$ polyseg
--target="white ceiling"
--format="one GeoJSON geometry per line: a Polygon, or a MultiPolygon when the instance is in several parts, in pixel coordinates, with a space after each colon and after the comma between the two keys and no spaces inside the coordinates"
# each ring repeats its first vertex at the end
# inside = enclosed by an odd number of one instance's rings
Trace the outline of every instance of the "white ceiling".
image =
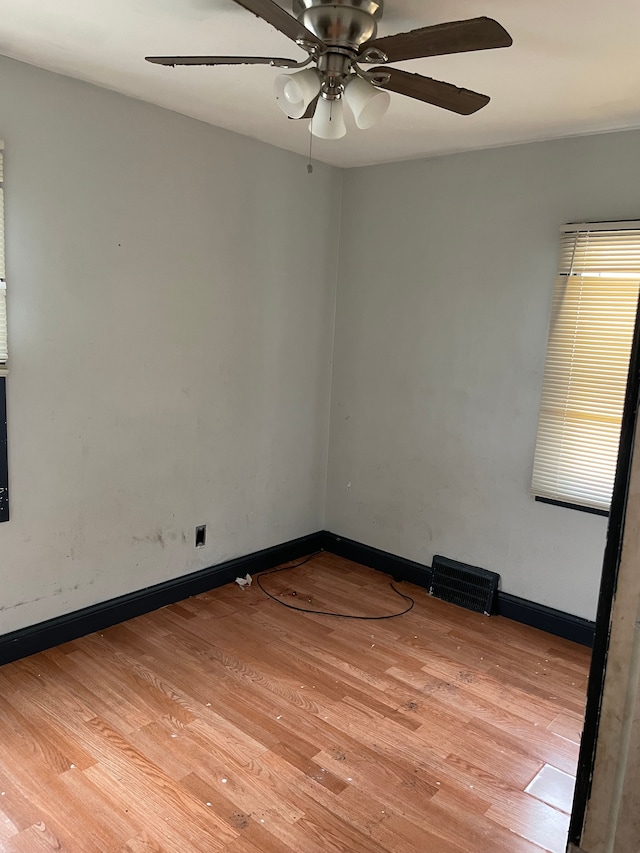
{"type": "MultiPolygon", "coordinates": [[[[375,128],[362,132],[351,124],[346,138],[333,142],[314,140],[313,157],[342,168],[507,144],[619,129],[640,127],[640,0],[453,0],[386,0],[379,35],[485,14],[496,19],[513,35],[512,48],[411,61],[398,66],[490,95],[491,103],[474,116],[463,117],[396,95],[385,118],[375,128]]],[[[0,53],[69,76],[82,79],[299,153],[309,153],[308,123],[288,121],[274,104],[272,85],[278,70],[266,66],[218,68],[165,68],[144,62],[145,54],[257,54],[301,58],[305,55],[281,34],[230,0],[0,0],[0,53]]],[[[281,5],[290,11],[290,1],[281,0],[281,5]]]]}

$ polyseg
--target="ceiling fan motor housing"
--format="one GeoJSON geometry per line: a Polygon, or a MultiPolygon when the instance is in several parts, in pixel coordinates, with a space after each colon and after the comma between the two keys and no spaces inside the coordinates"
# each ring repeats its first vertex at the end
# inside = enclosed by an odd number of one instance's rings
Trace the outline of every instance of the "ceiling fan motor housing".
{"type": "Polygon", "coordinates": [[[377,31],[377,22],[383,15],[383,0],[293,0],[293,12],[299,22],[330,47],[339,47],[355,51],[368,40],[375,38],[377,31]]]}

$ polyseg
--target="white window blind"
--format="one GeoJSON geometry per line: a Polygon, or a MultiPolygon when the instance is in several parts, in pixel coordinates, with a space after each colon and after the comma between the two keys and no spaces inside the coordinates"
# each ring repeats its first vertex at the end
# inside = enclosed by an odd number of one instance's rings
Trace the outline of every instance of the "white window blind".
{"type": "Polygon", "coordinates": [[[0,376],[6,374],[8,356],[7,333],[6,298],[5,261],[4,256],[4,209],[3,186],[3,143],[0,141],[0,376]]]}
{"type": "Polygon", "coordinates": [[[535,454],[532,491],[535,496],[602,510],[609,510],[615,474],[628,369],[640,287],[640,222],[627,223],[595,223],[566,227],[561,236],[559,267],[555,285],[535,454]]]}

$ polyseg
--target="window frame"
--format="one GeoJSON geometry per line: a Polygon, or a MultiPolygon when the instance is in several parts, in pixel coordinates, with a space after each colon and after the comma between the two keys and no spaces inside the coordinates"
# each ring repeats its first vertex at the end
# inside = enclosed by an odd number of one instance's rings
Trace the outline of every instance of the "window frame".
{"type": "Polygon", "coordinates": [[[9,493],[8,470],[7,433],[6,398],[6,378],[0,375],[0,522],[4,522],[9,520],[9,493]]]}
{"type": "MultiPolygon", "coordinates": [[[[0,522],[9,521],[9,493],[8,470],[7,430],[6,401],[6,388],[7,362],[3,360],[0,364],[0,522]]],[[[6,285],[4,258],[4,219],[3,212],[0,208],[0,268],[0,281],[6,285]]],[[[0,188],[2,188],[2,195],[0,199],[0,204],[3,204],[4,186],[4,143],[0,140],[0,188]]]]}
{"type": "Polygon", "coordinates": [[[0,286],[0,321],[2,325],[0,328],[0,376],[6,376],[8,371],[8,349],[6,319],[6,283],[5,260],[4,197],[4,142],[0,140],[0,286]]]}

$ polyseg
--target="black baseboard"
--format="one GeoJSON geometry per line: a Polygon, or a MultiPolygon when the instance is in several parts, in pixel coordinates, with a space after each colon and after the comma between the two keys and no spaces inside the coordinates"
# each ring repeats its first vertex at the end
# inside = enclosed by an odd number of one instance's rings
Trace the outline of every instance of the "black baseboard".
{"type": "Polygon", "coordinates": [[[329,552],[390,575],[398,581],[408,581],[422,587],[429,588],[432,574],[430,567],[337,535],[325,530],[323,534],[323,549],[329,552]]]}
{"type": "MultiPolygon", "coordinates": [[[[387,574],[398,580],[404,580],[429,589],[431,577],[430,567],[326,531],[322,531],[134,592],[0,636],[0,665],[4,664],[69,641],[231,582],[238,576],[257,573],[321,550],[338,555],[387,574]]],[[[593,622],[499,591],[497,614],[586,646],[592,646],[595,627],[593,622]]]]}
{"type": "Polygon", "coordinates": [[[576,616],[503,592],[498,593],[498,614],[516,621],[545,631],[556,636],[562,637],[588,647],[593,647],[595,631],[595,622],[576,616]]]}
{"type": "Polygon", "coordinates": [[[0,636],[0,665],[7,663],[113,625],[192,596],[234,581],[237,576],[243,576],[248,573],[254,574],[323,549],[325,538],[324,533],[315,533],[249,555],[230,560],[224,563],[143,589],[0,636]]]}
{"type": "MultiPolygon", "coordinates": [[[[596,623],[567,613],[499,591],[498,595],[497,614],[513,620],[589,647],[593,646],[596,623]]],[[[325,531],[322,542],[324,550],[349,559],[390,575],[399,580],[405,580],[426,588],[430,586],[431,568],[427,566],[325,531]]]]}

